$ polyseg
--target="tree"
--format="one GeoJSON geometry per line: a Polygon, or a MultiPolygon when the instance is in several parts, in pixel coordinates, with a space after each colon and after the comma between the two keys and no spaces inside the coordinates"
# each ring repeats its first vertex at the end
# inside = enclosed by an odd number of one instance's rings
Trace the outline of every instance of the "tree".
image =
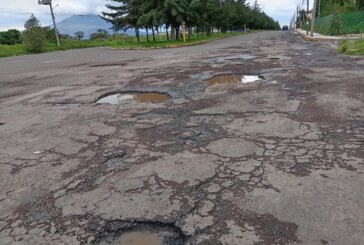
{"type": "Polygon", "coordinates": [[[74,33],[74,35],[75,39],[76,39],[80,40],[84,38],[85,33],[82,31],[78,31],[74,33]]]}
{"type": "Polygon", "coordinates": [[[138,43],[140,36],[139,30],[140,26],[137,25],[138,20],[142,13],[140,8],[144,0],[110,0],[118,4],[116,5],[107,4],[106,7],[112,11],[110,12],[102,12],[102,18],[109,22],[113,25],[113,30],[118,31],[122,30],[125,31],[131,28],[135,28],[135,32],[138,43]]]}
{"type": "Polygon", "coordinates": [[[0,32],[0,44],[7,45],[14,45],[22,42],[22,36],[21,32],[15,29],[9,29],[8,31],[4,32],[0,32]]]}
{"type": "Polygon", "coordinates": [[[110,36],[109,35],[107,31],[102,29],[98,29],[97,32],[93,33],[90,35],[90,39],[106,39],[110,36]]]}
{"type": "Polygon", "coordinates": [[[110,0],[117,5],[109,4],[105,6],[112,11],[102,13],[104,19],[113,24],[113,29],[117,31],[120,30],[125,30],[129,28],[135,28],[137,39],[139,42],[139,28],[145,28],[147,31],[147,40],[149,41],[148,31],[151,29],[155,40],[154,31],[163,27],[166,29],[167,39],[169,38],[168,30],[171,29],[171,38],[179,41],[181,25],[185,22],[191,36],[192,30],[197,30],[197,33],[205,33],[210,36],[216,29],[223,32],[237,30],[242,30],[244,26],[257,29],[278,29],[277,23],[263,12],[257,1],[251,8],[246,2],[246,0],[110,0]]]}
{"type": "Polygon", "coordinates": [[[355,1],[357,9],[358,10],[363,10],[364,8],[364,0],[357,0],[355,1]]]}
{"type": "Polygon", "coordinates": [[[28,20],[25,23],[24,28],[25,26],[25,30],[23,33],[23,39],[27,49],[31,52],[37,53],[41,52],[45,42],[46,36],[46,35],[43,29],[40,25],[38,19],[32,14],[28,20]]]}

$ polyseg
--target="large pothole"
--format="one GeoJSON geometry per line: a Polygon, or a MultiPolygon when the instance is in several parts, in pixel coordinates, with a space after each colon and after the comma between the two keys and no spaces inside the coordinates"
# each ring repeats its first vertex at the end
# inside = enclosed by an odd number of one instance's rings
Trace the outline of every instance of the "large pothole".
{"type": "Polygon", "coordinates": [[[101,104],[107,104],[118,105],[134,101],[140,103],[163,103],[169,101],[172,97],[165,93],[151,92],[129,92],[131,93],[125,92],[127,93],[121,93],[109,94],[105,96],[102,96],[101,98],[96,101],[96,103],[101,104]]]}
{"type": "MultiPolygon", "coordinates": [[[[102,239],[97,243],[100,245],[182,245],[186,239],[186,237],[179,228],[172,225],[156,223],[153,222],[149,223],[143,223],[135,224],[130,226],[126,229],[115,229],[107,229],[108,231],[101,235],[102,239]]],[[[122,227],[126,225],[121,223],[119,224],[113,224],[122,227]]]]}
{"type": "Polygon", "coordinates": [[[264,77],[255,75],[217,75],[219,76],[215,76],[207,80],[204,81],[208,82],[210,85],[221,84],[246,84],[255,82],[260,81],[264,79],[264,77]]]}

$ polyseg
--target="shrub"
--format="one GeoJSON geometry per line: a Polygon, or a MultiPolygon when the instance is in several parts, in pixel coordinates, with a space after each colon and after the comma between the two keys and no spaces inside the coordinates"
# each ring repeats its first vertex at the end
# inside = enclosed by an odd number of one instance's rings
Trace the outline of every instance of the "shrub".
{"type": "Polygon", "coordinates": [[[23,33],[23,37],[24,43],[28,51],[36,53],[40,53],[41,52],[45,42],[46,38],[46,34],[44,30],[40,25],[38,19],[32,14],[30,18],[26,21],[24,27],[25,27],[25,31],[23,33]]]}
{"type": "Polygon", "coordinates": [[[109,35],[107,31],[102,29],[98,29],[97,32],[93,33],[90,35],[90,39],[106,39],[110,36],[109,35]]]}
{"type": "Polygon", "coordinates": [[[74,35],[75,39],[76,39],[80,40],[84,38],[85,33],[82,31],[78,31],[74,33],[74,35]]]}
{"type": "Polygon", "coordinates": [[[342,39],[339,41],[338,48],[338,52],[343,53],[345,53],[348,49],[349,42],[348,39],[342,39]]]}
{"type": "Polygon", "coordinates": [[[9,29],[8,31],[4,32],[0,32],[0,44],[7,45],[13,45],[18,44],[22,42],[22,36],[21,32],[15,29],[9,29]]]}

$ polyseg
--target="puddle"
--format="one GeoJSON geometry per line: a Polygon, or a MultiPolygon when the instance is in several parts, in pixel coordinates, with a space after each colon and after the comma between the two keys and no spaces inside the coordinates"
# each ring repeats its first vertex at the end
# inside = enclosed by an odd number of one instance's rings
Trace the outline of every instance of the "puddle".
{"type": "Polygon", "coordinates": [[[134,101],[141,103],[162,103],[168,101],[171,97],[167,94],[163,93],[149,92],[143,92],[139,93],[123,93],[113,94],[103,97],[96,102],[96,103],[101,104],[108,104],[117,105],[129,102],[134,101]]]}
{"type": "Polygon", "coordinates": [[[240,75],[219,75],[207,80],[206,80],[210,85],[221,84],[244,84],[251,83],[262,80],[264,78],[260,76],[240,75]]]}
{"type": "Polygon", "coordinates": [[[111,242],[103,241],[98,244],[103,245],[111,245],[109,244],[116,245],[157,245],[172,244],[167,240],[169,240],[172,234],[166,231],[152,232],[146,232],[135,231],[131,232],[128,232],[123,234],[118,238],[115,240],[111,242]]]}

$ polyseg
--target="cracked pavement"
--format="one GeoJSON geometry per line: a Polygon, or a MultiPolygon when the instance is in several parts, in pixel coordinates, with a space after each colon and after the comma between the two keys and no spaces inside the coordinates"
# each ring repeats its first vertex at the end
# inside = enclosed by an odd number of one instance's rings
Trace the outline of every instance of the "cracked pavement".
{"type": "Polygon", "coordinates": [[[293,32],[259,32],[186,48],[134,51],[97,48],[0,59],[0,244],[106,244],[111,243],[121,235],[130,231],[167,231],[174,235],[165,244],[333,244],[359,245],[364,239],[364,177],[364,110],[364,59],[339,56],[328,43],[307,43],[293,32]],[[166,103],[140,103],[128,101],[119,105],[96,104],[97,99],[108,93],[146,91],[168,93],[172,98],[166,103]],[[206,80],[221,74],[261,75],[266,79],[250,84],[209,84],[206,80]]]}

